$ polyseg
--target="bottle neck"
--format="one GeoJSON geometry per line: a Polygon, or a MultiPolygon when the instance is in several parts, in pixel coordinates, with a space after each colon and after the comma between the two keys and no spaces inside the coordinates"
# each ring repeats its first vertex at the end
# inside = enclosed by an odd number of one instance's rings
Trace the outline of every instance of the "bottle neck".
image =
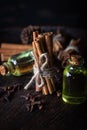
{"type": "Polygon", "coordinates": [[[13,63],[8,62],[4,62],[3,65],[5,69],[6,75],[7,75],[11,74],[14,70],[14,68],[12,64],[13,63]]]}

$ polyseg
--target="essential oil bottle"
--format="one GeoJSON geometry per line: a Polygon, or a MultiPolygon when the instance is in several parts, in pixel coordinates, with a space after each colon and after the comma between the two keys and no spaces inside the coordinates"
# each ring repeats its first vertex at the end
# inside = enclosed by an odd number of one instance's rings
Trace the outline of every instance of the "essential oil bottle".
{"type": "Polygon", "coordinates": [[[4,75],[2,76],[7,75],[13,74],[11,75],[18,76],[23,75],[27,73],[32,72],[33,67],[34,59],[33,51],[31,50],[26,50],[28,51],[24,51],[15,55],[11,56],[8,60],[8,61],[3,63],[0,67],[0,71],[1,75],[4,75]]]}
{"type": "Polygon", "coordinates": [[[63,74],[63,83],[62,94],[62,98],[64,102],[71,104],[80,104],[84,102],[85,102],[85,101],[87,98],[87,71],[85,67],[83,66],[84,62],[84,58],[83,60],[82,56],[76,55],[72,55],[70,59],[69,60],[69,65],[65,67],[63,74]]]}

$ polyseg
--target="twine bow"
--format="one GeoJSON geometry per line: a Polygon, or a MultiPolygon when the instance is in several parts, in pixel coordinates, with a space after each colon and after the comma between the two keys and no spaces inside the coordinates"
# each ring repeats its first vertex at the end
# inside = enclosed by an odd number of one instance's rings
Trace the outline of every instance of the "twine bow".
{"type": "Polygon", "coordinates": [[[35,78],[36,78],[36,84],[38,87],[42,87],[44,84],[44,80],[41,73],[43,73],[45,69],[46,65],[47,67],[48,61],[48,57],[47,53],[42,53],[44,54],[41,54],[39,58],[39,63],[37,60],[37,68],[34,64],[33,66],[34,74],[31,79],[24,88],[26,90],[29,88],[35,78]],[[45,60],[43,64],[42,61],[43,58],[46,58],[43,60],[45,60]],[[40,84],[38,81],[39,77],[40,79],[40,84]]]}

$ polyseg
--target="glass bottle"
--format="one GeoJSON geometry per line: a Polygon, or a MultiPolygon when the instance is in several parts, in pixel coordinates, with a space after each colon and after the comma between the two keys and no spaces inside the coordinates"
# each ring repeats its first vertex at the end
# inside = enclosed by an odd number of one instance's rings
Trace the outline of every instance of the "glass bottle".
{"type": "Polygon", "coordinates": [[[34,59],[33,51],[31,50],[26,50],[28,51],[24,51],[15,55],[12,55],[8,60],[8,61],[3,63],[0,67],[0,71],[1,75],[8,75],[13,74],[11,75],[18,76],[23,75],[27,73],[32,72],[33,67],[34,59]]]}
{"type": "Polygon", "coordinates": [[[64,102],[72,104],[81,104],[81,103],[85,102],[87,95],[87,71],[85,67],[83,66],[84,62],[84,60],[81,56],[77,55],[72,55],[70,59],[69,60],[69,65],[66,66],[63,73],[63,83],[62,94],[62,98],[64,102]]]}

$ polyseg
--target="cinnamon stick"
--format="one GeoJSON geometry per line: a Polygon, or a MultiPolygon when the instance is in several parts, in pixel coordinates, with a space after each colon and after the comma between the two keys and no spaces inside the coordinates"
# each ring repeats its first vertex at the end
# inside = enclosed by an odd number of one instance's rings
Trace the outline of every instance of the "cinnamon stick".
{"type": "MultiPolygon", "coordinates": [[[[52,40],[52,36],[53,36],[52,32],[41,34],[36,35],[38,34],[34,32],[33,35],[33,43],[32,41],[33,48],[35,59],[35,66],[39,68],[40,67],[45,63],[45,57],[41,57],[44,59],[41,59],[41,62],[39,62],[40,56],[43,54],[47,53],[48,54],[48,63],[47,61],[45,68],[43,69],[48,69],[52,67],[53,65],[53,54],[52,49],[53,51],[52,44],[53,46],[52,40]],[[49,59],[50,59],[52,60],[49,61],[49,59]]],[[[45,95],[50,94],[48,93],[52,94],[55,90],[55,86],[54,82],[53,77],[49,77],[49,79],[46,75],[45,77],[42,77],[44,82],[44,86],[42,88],[42,93],[45,95]]],[[[41,84],[41,78],[39,79],[39,78],[35,80],[37,81],[38,79],[38,83],[40,82],[41,84]]],[[[39,87],[39,83],[38,86],[35,87],[39,87]]]]}
{"type": "Polygon", "coordinates": [[[47,35],[45,35],[45,39],[47,47],[47,51],[49,55],[50,61],[50,66],[54,65],[53,64],[53,41],[52,43],[53,38],[53,34],[51,33],[47,33],[47,35]]]}
{"type": "Polygon", "coordinates": [[[0,52],[1,53],[3,53],[8,55],[12,55],[20,52],[25,51],[25,49],[20,49],[22,50],[18,49],[12,49],[14,50],[10,49],[2,49],[1,47],[0,52]]]}
{"type": "MultiPolygon", "coordinates": [[[[45,34],[45,38],[47,49],[47,50],[49,57],[50,61],[49,62],[49,67],[53,67],[54,62],[53,59],[53,33],[51,32],[47,32],[49,33],[45,34]]],[[[53,78],[50,77],[50,80],[52,87],[54,90],[55,92],[55,84],[53,78]]]]}
{"type": "Polygon", "coordinates": [[[32,49],[32,45],[31,44],[29,45],[22,45],[13,43],[9,44],[11,43],[1,43],[0,53],[1,55],[1,61],[7,61],[9,57],[18,53],[21,53],[22,51],[31,50],[32,49]]]}
{"type": "Polygon", "coordinates": [[[3,63],[3,61],[7,61],[10,56],[11,55],[6,55],[2,53],[0,55],[0,59],[3,63]]]}
{"type": "MultiPolygon", "coordinates": [[[[43,87],[45,92],[47,89],[51,95],[53,92],[52,83],[51,85],[50,79],[47,78],[49,77],[44,77],[44,78],[46,82],[47,86],[45,86],[46,88],[43,87]]],[[[35,42],[35,43],[39,56],[44,53],[46,52],[42,52],[40,42],[39,40],[35,42]]],[[[44,92],[44,94],[45,94],[45,93],[44,92]]]]}
{"type": "MultiPolygon", "coordinates": [[[[38,56],[37,51],[35,45],[35,44],[36,43],[32,42],[33,49],[33,53],[35,58],[35,61],[34,66],[37,67],[38,67],[37,62],[38,60],[38,56]]],[[[42,90],[36,86],[36,90],[37,92],[42,90]]]]}
{"type": "Polygon", "coordinates": [[[7,49],[11,49],[16,50],[14,49],[21,50],[25,50],[32,49],[32,45],[31,44],[27,45],[24,45],[12,43],[1,43],[1,48],[7,49]]]}
{"type": "MultiPolygon", "coordinates": [[[[38,38],[40,41],[40,47],[43,53],[46,52],[47,52],[47,48],[45,42],[45,35],[44,34],[40,34],[39,33],[38,38]]],[[[45,95],[49,94],[49,90],[51,92],[53,90],[49,89],[50,88],[46,86],[50,86],[49,82],[45,76],[46,84],[48,85],[43,86],[42,91],[43,94],[45,95]]],[[[43,60],[43,62],[44,62],[44,61],[43,60]]]]}
{"type": "Polygon", "coordinates": [[[36,31],[34,32],[33,33],[33,41],[35,41],[38,36],[38,32],[36,31]]]}
{"type": "MultiPolygon", "coordinates": [[[[38,32],[33,32],[33,40],[32,44],[33,48],[33,52],[35,57],[35,64],[34,64],[37,68],[38,66],[37,62],[39,61],[39,57],[38,50],[35,43],[38,38],[38,32]]],[[[47,89],[44,89],[45,96],[46,95],[48,94],[48,90],[47,89]]],[[[36,91],[41,91],[41,87],[40,89],[37,85],[36,87],[36,91]]],[[[41,82],[39,77],[38,80],[39,84],[41,82]]],[[[43,86],[45,88],[46,84],[43,86]]],[[[46,86],[46,88],[47,88],[47,87],[46,86]]]]}

